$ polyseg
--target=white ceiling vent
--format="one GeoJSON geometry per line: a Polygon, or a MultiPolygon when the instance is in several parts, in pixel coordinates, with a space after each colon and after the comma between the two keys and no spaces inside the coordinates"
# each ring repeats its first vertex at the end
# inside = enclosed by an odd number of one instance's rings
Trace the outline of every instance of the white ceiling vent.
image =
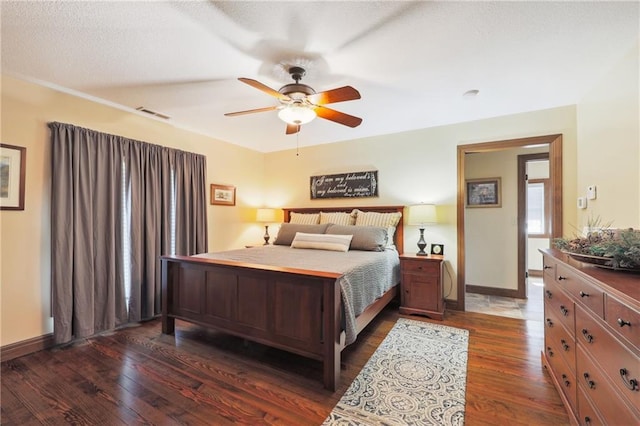
{"type": "Polygon", "coordinates": [[[136,110],[167,120],[171,118],[170,116],[154,111],[144,107],[145,106],[140,106],[136,108],[136,110]]]}

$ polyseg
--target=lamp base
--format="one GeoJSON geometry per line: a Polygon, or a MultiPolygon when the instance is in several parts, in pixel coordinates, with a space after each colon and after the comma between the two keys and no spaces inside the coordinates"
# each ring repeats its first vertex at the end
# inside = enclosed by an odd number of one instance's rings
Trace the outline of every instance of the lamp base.
{"type": "Polygon", "coordinates": [[[427,245],[425,240],[424,239],[424,229],[426,228],[420,228],[420,237],[417,244],[419,251],[415,254],[418,256],[428,256],[428,254],[423,250],[425,249],[427,245]]]}
{"type": "Polygon", "coordinates": [[[268,232],[268,225],[266,225],[265,228],[265,232],[264,237],[265,243],[262,245],[269,245],[270,236],[268,232]]]}

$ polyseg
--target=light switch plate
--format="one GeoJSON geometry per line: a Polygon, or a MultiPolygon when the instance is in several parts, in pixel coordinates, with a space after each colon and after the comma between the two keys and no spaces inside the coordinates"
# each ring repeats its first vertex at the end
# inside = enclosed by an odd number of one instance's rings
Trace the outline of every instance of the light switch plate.
{"type": "Polygon", "coordinates": [[[586,209],[587,205],[587,201],[586,197],[578,197],[577,200],[577,207],[580,209],[586,209]]]}
{"type": "Polygon", "coordinates": [[[597,196],[597,192],[596,187],[595,185],[591,185],[587,187],[587,199],[591,200],[595,200],[597,196]]]}

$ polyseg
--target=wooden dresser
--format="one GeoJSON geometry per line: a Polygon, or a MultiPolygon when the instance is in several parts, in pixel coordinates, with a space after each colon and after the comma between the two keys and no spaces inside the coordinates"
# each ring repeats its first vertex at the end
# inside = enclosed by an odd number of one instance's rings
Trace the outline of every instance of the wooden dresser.
{"type": "Polygon", "coordinates": [[[543,255],[544,281],[544,295],[545,347],[542,353],[542,362],[547,368],[573,423],[584,425],[640,425],[640,275],[613,271],[578,262],[556,249],[541,250],[543,255]]]}

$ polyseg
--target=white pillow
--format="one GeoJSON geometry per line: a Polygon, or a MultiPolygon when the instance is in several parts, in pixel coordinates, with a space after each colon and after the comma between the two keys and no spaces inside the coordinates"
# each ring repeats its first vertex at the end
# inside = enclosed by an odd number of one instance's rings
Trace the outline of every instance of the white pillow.
{"type": "Polygon", "coordinates": [[[291,245],[292,248],[299,248],[314,249],[345,252],[348,251],[353,235],[319,234],[310,234],[297,232],[295,237],[291,245]]]}
{"type": "Polygon", "coordinates": [[[290,217],[289,223],[296,224],[311,225],[320,223],[319,221],[320,217],[320,213],[311,214],[307,214],[291,212],[290,217]]]}
{"type": "Polygon", "coordinates": [[[320,224],[329,223],[339,225],[355,225],[356,221],[356,209],[351,212],[320,212],[320,224]]]}

